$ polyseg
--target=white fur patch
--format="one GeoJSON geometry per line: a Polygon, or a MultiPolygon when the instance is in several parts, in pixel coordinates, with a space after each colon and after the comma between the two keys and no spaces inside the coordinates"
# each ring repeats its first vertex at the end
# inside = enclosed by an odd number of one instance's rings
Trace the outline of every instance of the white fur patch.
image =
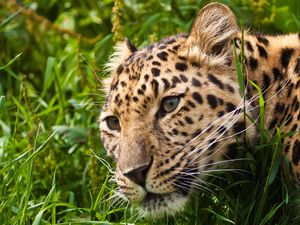
{"type": "Polygon", "coordinates": [[[124,41],[116,44],[115,48],[114,46],[114,51],[112,55],[110,57],[107,64],[105,66],[105,71],[109,73],[110,73],[117,70],[118,66],[125,62],[125,61],[132,53],[128,47],[126,41],[124,41]]]}
{"type": "Polygon", "coordinates": [[[113,75],[116,71],[119,66],[126,61],[126,60],[132,53],[128,47],[126,40],[125,41],[117,43],[115,47],[114,46],[114,51],[111,56],[110,56],[108,61],[105,66],[104,70],[105,72],[111,74],[105,79],[104,80],[103,85],[103,89],[104,93],[108,94],[113,80],[113,75]]]}
{"type": "Polygon", "coordinates": [[[175,193],[165,194],[163,200],[158,201],[157,199],[151,199],[145,202],[144,202],[139,211],[139,213],[142,217],[159,218],[160,218],[166,215],[173,215],[181,210],[183,210],[183,206],[185,205],[188,200],[188,196],[183,196],[178,193],[173,192],[175,193]]]}

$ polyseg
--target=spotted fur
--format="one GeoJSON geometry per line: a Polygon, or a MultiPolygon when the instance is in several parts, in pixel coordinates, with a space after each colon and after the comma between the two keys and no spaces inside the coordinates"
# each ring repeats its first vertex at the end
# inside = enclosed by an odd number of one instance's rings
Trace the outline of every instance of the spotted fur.
{"type": "Polygon", "coordinates": [[[243,36],[237,26],[235,17],[228,7],[218,3],[212,3],[203,8],[196,17],[190,34],[169,37],[142,49],[137,49],[127,40],[118,45],[108,65],[111,76],[107,81],[106,89],[107,97],[99,119],[102,140],[107,151],[116,162],[116,178],[120,191],[133,203],[139,204],[142,211],[153,216],[180,210],[187,200],[189,194],[206,172],[220,163],[236,157],[239,145],[243,144],[245,137],[254,142],[258,134],[252,122],[244,118],[245,111],[256,121],[258,117],[258,98],[256,90],[248,84],[245,103],[241,96],[234,63],[233,44],[241,57],[243,45],[246,65],[246,78],[256,83],[262,90],[266,105],[265,126],[272,132],[279,126],[284,133],[295,133],[291,137],[284,139],[284,153],[292,163],[296,178],[300,179],[300,143],[299,130],[300,112],[299,108],[300,94],[300,34],[276,36],[250,35],[246,32],[243,36]],[[162,108],[166,98],[172,97],[180,100],[177,106],[172,112],[167,112],[162,108]],[[108,120],[112,117],[118,121],[114,120],[113,129],[108,120]]]}

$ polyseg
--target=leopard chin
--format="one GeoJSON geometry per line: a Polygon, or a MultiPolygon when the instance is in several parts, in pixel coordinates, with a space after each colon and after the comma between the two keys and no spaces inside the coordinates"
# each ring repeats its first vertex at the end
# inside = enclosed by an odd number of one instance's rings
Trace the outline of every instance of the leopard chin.
{"type": "Polygon", "coordinates": [[[176,181],[184,185],[177,185],[177,189],[175,191],[166,193],[155,193],[147,191],[145,196],[139,205],[139,212],[141,216],[145,217],[156,218],[160,218],[165,216],[174,215],[178,212],[183,211],[184,207],[189,199],[190,194],[193,189],[192,183],[193,183],[195,178],[187,175],[181,178],[176,181]]]}
{"type": "Polygon", "coordinates": [[[159,218],[169,215],[173,215],[183,209],[185,205],[188,200],[188,196],[186,194],[175,191],[170,193],[163,194],[147,193],[147,194],[143,201],[140,203],[139,208],[139,213],[142,217],[159,218]]]}

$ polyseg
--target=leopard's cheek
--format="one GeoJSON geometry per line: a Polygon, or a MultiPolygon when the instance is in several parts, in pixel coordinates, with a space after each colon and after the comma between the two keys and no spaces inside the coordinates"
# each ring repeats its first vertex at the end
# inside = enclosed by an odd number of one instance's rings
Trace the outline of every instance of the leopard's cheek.
{"type": "Polygon", "coordinates": [[[144,188],[138,185],[123,175],[121,171],[118,168],[116,169],[115,178],[118,185],[119,192],[127,199],[132,203],[138,204],[142,202],[145,198],[147,194],[147,193],[144,188]]]}
{"type": "MultiPolygon", "coordinates": [[[[100,131],[100,139],[102,143],[107,155],[113,158],[114,161],[116,161],[118,157],[119,151],[119,139],[120,141],[119,133],[110,131],[107,128],[106,124],[105,119],[101,118],[101,115],[99,119],[100,131]]],[[[104,117],[103,115],[102,117],[104,117]]]]}
{"type": "Polygon", "coordinates": [[[160,157],[153,160],[152,166],[149,170],[147,175],[146,182],[146,188],[148,192],[160,194],[175,192],[177,189],[174,183],[176,179],[176,174],[180,169],[178,164],[177,167],[175,161],[171,162],[170,161],[170,157],[166,155],[164,157],[160,157]]]}

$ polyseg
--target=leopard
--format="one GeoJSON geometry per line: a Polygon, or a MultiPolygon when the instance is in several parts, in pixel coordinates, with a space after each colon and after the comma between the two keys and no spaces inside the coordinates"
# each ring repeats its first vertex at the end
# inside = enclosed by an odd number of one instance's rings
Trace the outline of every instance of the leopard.
{"type": "Polygon", "coordinates": [[[210,3],[201,9],[194,20],[189,34],[179,34],[164,38],[157,42],[141,48],[135,47],[127,38],[116,45],[114,51],[107,64],[108,77],[104,81],[105,101],[99,117],[101,139],[105,149],[116,165],[114,176],[120,193],[145,215],[152,217],[175,213],[181,210],[186,204],[198,182],[206,178],[208,172],[223,162],[229,162],[235,158],[241,144],[245,143],[245,135],[250,142],[257,142],[259,132],[255,123],[260,119],[258,86],[265,103],[264,126],[273,134],[279,127],[282,133],[293,133],[293,135],[286,135],[282,142],[283,147],[282,154],[291,163],[295,181],[300,180],[300,112],[299,108],[300,94],[300,33],[280,35],[253,34],[248,30],[240,30],[236,17],[229,7],[220,3],[210,3]],[[237,59],[244,60],[244,80],[240,83],[238,75],[237,59]]]}

